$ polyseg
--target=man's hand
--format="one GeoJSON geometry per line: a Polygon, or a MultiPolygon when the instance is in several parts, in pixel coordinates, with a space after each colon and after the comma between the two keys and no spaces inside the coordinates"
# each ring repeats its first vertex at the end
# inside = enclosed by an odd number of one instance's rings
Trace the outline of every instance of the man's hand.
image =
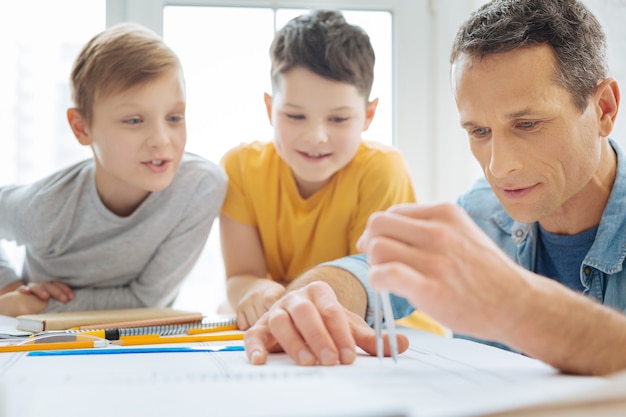
{"type": "Polygon", "coordinates": [[[236,306],[237,324],[241,330],[245,330],[256,323],[259,318],[273,305],[285,291],[284,286],[270,279],[259,278],[254,280],[252,284],[247,290],[245,294],[236,306]]]}
{"type": "MultiPolygon", "coordinates": [[[[244,341],[248,358],[252,364],[264,364],[267,360],[268,353],[284,351],[299,365],[321,365],[352,364],[356,357],[356,345],[371,355],[376,353],[375,333],[360,316],[344,308],[339,302],[331,286],[324,282],[317,281],[287,293],[280,299],[246,332],[244,341]]],[[[408,339],[403,335],[398,335],[399,353],[408,349],[408,339]]],[[[384,351],[387,357],[390,353],[389,343],[385,337],[384,351]]]]}
{"type": "Polygon", "coordinates": [[[531,284],[527,277],[530,273],[515,263],[478,227],[461,207],[451,204],[425,206],[414,204],[393,206],[385,212],[373,213],[357,247],[367,253],[370,266],[370,281],[373,288],[392,292],[409,300],[413,306],[422,310],[444,325],[456,331],[490,340],[506,340],[512,326],[523,315],[530,304],[525,297],[531,284]]]}

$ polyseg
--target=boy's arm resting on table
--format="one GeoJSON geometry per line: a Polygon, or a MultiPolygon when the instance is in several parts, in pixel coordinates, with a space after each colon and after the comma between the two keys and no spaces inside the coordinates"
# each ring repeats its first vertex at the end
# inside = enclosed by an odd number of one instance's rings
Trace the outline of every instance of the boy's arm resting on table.
{"type": "Polygon", "coordinates": [[[256,227],[238,222],[224,214],[220,214],[220,235],[222,252],[227,280],[227,299],[236,312],[238,327],[244,331],[256,322],[285,291],[285,287],[267,276],[267,268],[260,236],[256,227]]]}
{"type": "MultiPolygon", "coordinates": [[[[197,190],[184,215],[164,241],[160,243],[157,250],[147,259],[145,268],[135,277],[120,285],[80,287],[74,287],[74,299],[66,304],[50,299],[46,312],[145,307],[164,307],[172,304],[183,282],[195,264],[203,249],[224,197],[225,184],[220,177],[208,176],[197,184],[197,190]]],[[[118,252],[111,255],[111,259],[105,259],[102,268],[106,268],[106,262],[123,262],[124,258],[132,255],[128,247],[120,247],[118,252]]]]}
{"type": "MultiPolygon", "coordinates": [[[[289,284],[286,293],[246,333],[244,340],[249,361],[254,364],[265,364],[269,352],[285,351],[298,365],[334,365],[338,363],[349,364],[356,359],[356,345],[370,354],[376,354],[376,343],[374,330],[363,320],[367,307],[367,293],[357,278],[345,269],[328,264],[324,264],[308,271],[289,284]]],[[[398,335],[398,344],[400,353],[408,348],[408,339],[402,335],[398,335]]],[[[388,341],[385,335],[384,351],[387,356],[390,351],[388,341]]]]}
{"type": "Polygon", "coordinates": [[[177,228],[159,247],[153,255],[140,275],[125,285],[106,287],[94,287],[74,288],[75,297],[72,301],[65,304],[51,298],[47,310],[51,312],[144,307],[161,307],[168,306],[173,303],[183,281],[196,263],[205,244],[214,219],[203,210],[185,219],[177,228]]]}

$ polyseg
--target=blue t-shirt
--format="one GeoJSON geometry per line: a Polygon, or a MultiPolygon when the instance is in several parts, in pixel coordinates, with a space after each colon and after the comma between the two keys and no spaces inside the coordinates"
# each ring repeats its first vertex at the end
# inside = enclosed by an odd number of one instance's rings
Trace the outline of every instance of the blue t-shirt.
{"type": "Polygon", "coordinates": [[[535,272],[543,276],[549,277],[578,292],[583,292],[584,288],[580,278],[580,267],[585,257],[594,243],[597,233],[598,227],[596,226],[577,234],[571,235],[561,235],[548,232],[539,224],[539,228],[535,272]]]}

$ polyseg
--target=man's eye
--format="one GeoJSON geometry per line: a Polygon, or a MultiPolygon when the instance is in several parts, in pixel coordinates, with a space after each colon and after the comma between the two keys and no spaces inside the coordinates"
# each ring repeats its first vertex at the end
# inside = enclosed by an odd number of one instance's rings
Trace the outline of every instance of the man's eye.
{"type": "Polygon", "coordinates": [[[525,129],[532,128],[536,126],[537,122],[533,121],[523,121],[518,123],[518,126],[525,129]]]}
{"type": "Polygon", "coordinates": [[[335,123],[340,123],[348,120],[348,118],[346,117],[331,117],[330,120],[335,123]]]}

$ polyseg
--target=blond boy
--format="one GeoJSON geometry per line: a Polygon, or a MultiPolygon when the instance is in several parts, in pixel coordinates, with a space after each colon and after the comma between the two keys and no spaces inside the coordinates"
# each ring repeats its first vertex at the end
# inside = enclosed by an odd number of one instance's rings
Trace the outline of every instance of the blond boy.
{"type": "Polygon", "coordinates": [[[156,34],[136,24],[124,23],[103,31],[88,42],[77,57],[71,75],[71,87],[74,106],[66,112],[71,129],[79,143],[92,149],[94,157],[61,170],[32,184],[0,187],[0,239],[12,240],[25,247],[25,259],[21,275],[4,265],[0,271],[0,314],[11,315],[42,312],[171,305],[185,277],[197,260],[225,195],[226,178],[218,166],[202,158],[185,152],[186,135],[184,76],[179,59],[156,34]]]}

